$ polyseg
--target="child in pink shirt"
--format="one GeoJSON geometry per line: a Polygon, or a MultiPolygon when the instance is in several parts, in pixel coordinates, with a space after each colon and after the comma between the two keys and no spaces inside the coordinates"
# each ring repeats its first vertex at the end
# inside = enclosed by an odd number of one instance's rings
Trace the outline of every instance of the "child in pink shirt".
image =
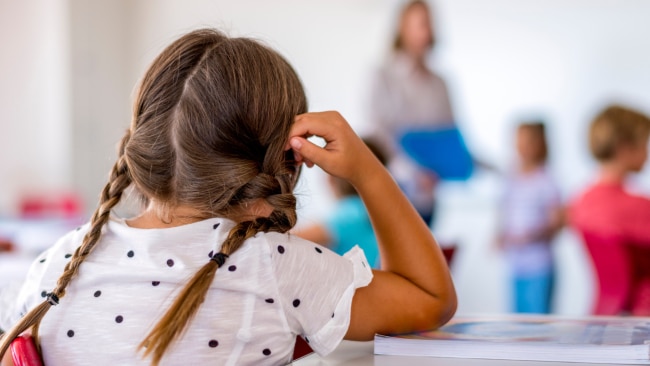
{"type": "MultiPolygon", "coordinates": [[[[630,174],[641,171],[647,159],[647,147],[650,134],[650,118],[638,112],[621,106],[609,106],[595,118],[590,127],[589,140],[591,154],[601,163],[597,180],[574,200],[570,208],[569,220],[572,226],[580,233],[600,237],[616,238],[629,246],[634,250],[643,250],[650,254],[650,198],[628,193],[623,185],[630,174]]],[[[650,273],[646,270],[641,272],[637,271],[633,273],[635,287],[631,292],[637,294],[647,290],[650,295],[650,273]]],[[[644,300],[645,296],[635,296],[635,300],[631,300],[630,309],[635,315],[650,315],[650,299],[644,300]]]]}

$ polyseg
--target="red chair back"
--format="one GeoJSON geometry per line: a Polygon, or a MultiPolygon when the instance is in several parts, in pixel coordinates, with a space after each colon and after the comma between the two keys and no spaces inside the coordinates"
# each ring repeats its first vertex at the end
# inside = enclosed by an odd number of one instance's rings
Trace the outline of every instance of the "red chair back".
{"type": "Polygon", "coordinates": [[[604,236],[586,232],[582,232],[584,243],[590,255],[597,280],[596,299],[593,310],[593,314],[598,315],[616,315],[629,310],[629,300],[633,285],[633,275],[632,266],[626,244],[621,238],[614,236],[604,236]]]}
{"type": "Polygon", "coordinates": [[[24,333],[13,340],[10,346],[10,350],[12,355],[12,359],[15,366],[44,366],[33,338],[28,334],[24,333]]]}
{"type": "Polygon", "coordinates": [[[457,247],[455,244],[451,246],[445,246],[441,247],[443,254],[444,255],[447,262],[448,266],[450,266],[456,252],[457,247]]]}
{"type": "Polygon", "coordinates": [[[298,336],[297,338],[296,336],[296,341],[292,358],[292,360],[296,360],[309,354],[313,352],[313,351],[309,345],[302,337],[298,336]]]}
{"type": "Polygon", "coordinates": [[[629,257],[633,267],[632,269],[633,285],[630,295],[631,296],[630,303],[631,311],[634,316],[650,316],[650,248],[646,245],[629,245],[628,250],[630,254],[629,257]]]}

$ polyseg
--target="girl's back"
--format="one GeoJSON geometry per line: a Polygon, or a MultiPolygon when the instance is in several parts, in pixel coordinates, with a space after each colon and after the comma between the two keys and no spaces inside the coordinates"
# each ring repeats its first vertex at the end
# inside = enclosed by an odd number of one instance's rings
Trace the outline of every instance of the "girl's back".
{"type": "MultiPolygon", "coordinates": [[[[287,234],[269,233],[250,238],[219,270],[206,295],[205,306],[200,307],[183,337],[166,352],[162,364],[176,365],[187,363],[189,354],[195,364],[283,364],[290,361],[296,334],[303,334],[318,353],[328,353],[344,335],[349,319],[338,306],[349,309],[352,296],[351,289],[368,284],[371,275],[362,252],[358,250],[349,253],[353,264],[324,248],[287,234]],[[296,274],[302,278],[300,282],[295,281],[296,274]],[[323,284],[327,277],[327,292],[323,284]]],[[[150,364],[138,355],[137,346],[176,298],[178,291],[220,247],[235,223],[224,219],[210,219],[168,229],[139,229],[130,227],[122,219],[111,219],[97,249],[84,263],[81,276],[68,287],[69,293],[61,304],[53,308],[42,321],[39,334],[46,366],[86,364],[92,354],[93,364],[150,364]]],[[[52,288],[74,250],[80,245],[88,226],[68,234],[34,263],[28,283],[22,289],[14,314],[19,319],[22,309],[30,309],[42,301],[41,292],[52,288]]]]}

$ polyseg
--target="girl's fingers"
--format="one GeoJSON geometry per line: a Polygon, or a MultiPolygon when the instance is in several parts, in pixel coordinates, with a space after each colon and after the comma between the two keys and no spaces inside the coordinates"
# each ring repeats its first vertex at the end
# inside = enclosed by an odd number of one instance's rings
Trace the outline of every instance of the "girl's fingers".
{"type": "Polygon", "coordinates": [[[334,125],[337,118],[342,120],[342,118],[337,112],[314,112],[303,114],[297,116],[294,124],[290,133],[290,138],[297,136],[305,138],[305,139],[312,136],[317,136],[323,138],[327,142],[331,141],[333,133],[336,133],[336,129],[334,125]]]}
{"type": "Polygon", "coordinates": [[[295,153],[301,156],[303,161],[309,168],[315,164],[313,163],[320,165],[327,157],[327,153],[320,147],[314,144],[302,137],[292,137],[290,140],[290,144],[295,153]]]}

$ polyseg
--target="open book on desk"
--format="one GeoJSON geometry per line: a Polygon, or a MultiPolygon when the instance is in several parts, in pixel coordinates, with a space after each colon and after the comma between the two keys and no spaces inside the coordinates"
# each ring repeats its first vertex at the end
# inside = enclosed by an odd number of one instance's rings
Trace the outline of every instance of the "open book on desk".
{"type": "Polygon", "coordinates": [[[611,364],[637,364],[650,365],[650,318],[620,317],[602,317],[568,318],[545,316],[504,315],[493,317],[461,317],[453,319],[445,326],[435,331],[393,336],[376,335],[374,353],[381,355],[419,356],[519,360],[536,361],[581,362],[611,364]]]}

